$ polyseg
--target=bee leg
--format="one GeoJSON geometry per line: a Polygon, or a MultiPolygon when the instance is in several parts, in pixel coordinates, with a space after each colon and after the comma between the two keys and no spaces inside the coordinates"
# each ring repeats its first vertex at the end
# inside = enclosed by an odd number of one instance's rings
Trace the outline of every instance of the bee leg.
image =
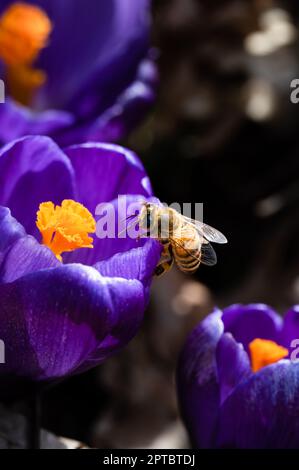
{"type": "Polygon", "coordinates": [[[174,261],[173,259],[168,259],[170,260],[163,261],[159,264],[158,265],[155,270],[155,275],[158,277],[162,276],[165,273],[170,270],[172,266],[174,261]]]}
{"type": "Polygon", "coordinates": [[[160,263],[158,264],[155,270],[155,275],[158,277],[162,276],[165,273],[170,270],[173,265],[174,261],[174,259],[172,253],[170,244],[164,244],[163,250],[160,263]]]}

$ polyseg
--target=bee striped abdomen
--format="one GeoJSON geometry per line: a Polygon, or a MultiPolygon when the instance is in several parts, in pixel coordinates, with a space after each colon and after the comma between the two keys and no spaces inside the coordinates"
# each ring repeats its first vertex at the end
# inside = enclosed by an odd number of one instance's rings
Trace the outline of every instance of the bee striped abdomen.
{"type": "Polygon", "coordinates": [[[199,236],[196,230],[191,226],[187,225],[182,227],[180,232],[180,236],[177,240],[174,240],[173,247],[173,254],[176,262],[178,266],[183,272],[191,274],[195,272],[198,268],[200,264],[201,258],[201,241],[199,236]]]}

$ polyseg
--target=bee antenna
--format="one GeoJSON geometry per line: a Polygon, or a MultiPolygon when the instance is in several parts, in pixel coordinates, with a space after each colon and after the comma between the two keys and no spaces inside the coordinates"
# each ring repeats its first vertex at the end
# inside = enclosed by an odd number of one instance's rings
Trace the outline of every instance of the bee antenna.
{"type": "MultiPolygon", "coordinates": [[[[135,218],[138,216],[135,214],[131,214],[121,221],[122,222],[129,220],[133,218],[135,218]]],[[[130,226],[131,224],[130,225],[125,227],[124,229],[119,232],[118,231],[118,236],[119,236],[125,232],[130,226]]]]}
{"type": "Polygon", "coordinates": [[[136,214],[132,214],[128,216],[120,221],[121,222],[127,221],[128,220],[136,216],[136,214]]]}

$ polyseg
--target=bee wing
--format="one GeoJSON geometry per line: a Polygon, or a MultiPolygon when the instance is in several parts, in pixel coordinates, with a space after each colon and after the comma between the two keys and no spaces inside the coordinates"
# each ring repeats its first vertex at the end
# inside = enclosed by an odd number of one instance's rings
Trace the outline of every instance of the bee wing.
{"type": "Polygon", "coordinates": [[[216,263],[217,265],[217,256],[214,250],[214,249],[210,243],[203,243],[201,247],[201,255],[200,260],[202,264],[209,266],[214,266],[216,263]]]}
{"type": "MultiPolygon", "coordinates": [[[[200,262],[208,266],[214,266],[217,262],[217,256],[214,250],[214,249],[210,243],[203,239],[200,251],[200,262]]],[[[180,242],[176,239],[174,238],[170,238],[170,240],[173,244],[178,246],[185,251],[188,255],[194,259],[198,259],[198,257],[196,256],[189,250],[180,242]]]]}
{"type": "Polygon", "coordinates": [[[184,222],[190,225],[192,225],[196,228],[200,235],[210,242],[218,243],[219,244],[223,244],[227,243],[227,239],[221,232],[214,228],[199,221],[183,216],[184,222]]]}

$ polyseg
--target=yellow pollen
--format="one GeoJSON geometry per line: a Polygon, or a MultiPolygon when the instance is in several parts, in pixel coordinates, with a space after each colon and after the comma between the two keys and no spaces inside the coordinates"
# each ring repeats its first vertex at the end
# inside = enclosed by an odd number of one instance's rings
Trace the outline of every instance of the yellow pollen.
{"type": "Polygon", "coordinates": [[[20,2],[16,2],[7,8],[0,18],[0,58],[4,63],[6,67],[7,82],[13,97],[24,104],[28,104],[32,98],[33,92],[43,84],[46,78],[45,74],[40,70],[34,68],[33,65],[39,54],[42,49],[47,46],[49,36],[52,29],[52,24],[46,13],[39,7],[20,2]]]}
{"type": "Polygon", "coordinates": [[[64,200],[60,206],[56,206],[51,202],[45,202],[40,205],[37,214],[37,219],[36,224],[42,235],[43,244],[50,248],[59,260],[62,261],[61,253],[65,252],[70,252],[80,248],[93,248],[93,238],[88,235],[96,231],[96,223],[90,212],[81,204],[72,200],[64,200]]]}
{"type": "Polygon", "coordinates": [[[277,362],[282,359],[288,355],[288,350],[285,348],[279,345],[274,341],[256,338],[249,345],[249,352],[250,350],[252,368],[253,372],[257,372],[262,368],[273,363],[277,362]]]}

